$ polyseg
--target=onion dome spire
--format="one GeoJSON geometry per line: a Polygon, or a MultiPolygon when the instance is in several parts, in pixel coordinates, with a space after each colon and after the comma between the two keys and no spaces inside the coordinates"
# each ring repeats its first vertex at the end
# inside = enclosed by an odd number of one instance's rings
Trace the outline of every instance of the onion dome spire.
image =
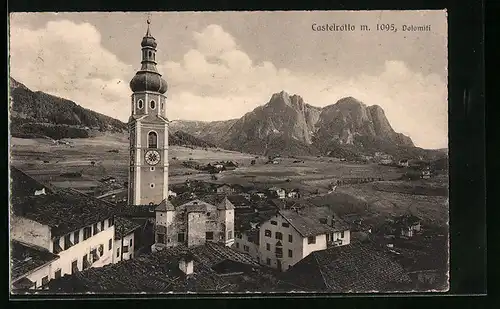
{"type": "Polygon", "coordinates": [[[141,68],[130,82],[130,87],[133,92],[150,91],[158,92],[164,94],[167,90],[167,84],[158,71],[156,65],[156,51],[157,44],[155,38],[151,35],[150,24],[150,20],[148,17],[147,24],[147,31],[141,42],[142,55],[141,68]]]}

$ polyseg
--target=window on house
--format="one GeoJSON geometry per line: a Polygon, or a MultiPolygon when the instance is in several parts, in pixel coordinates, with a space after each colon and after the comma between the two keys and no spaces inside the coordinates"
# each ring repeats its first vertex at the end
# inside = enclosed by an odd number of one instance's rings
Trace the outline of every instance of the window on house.
{"type": "Polygon", "coordinates": [[[214,233],[212,232],[206,232],[206,240],[213,240],[214,236],[214,233]]]}
{"type": "Polygon", "coordinates": [[[207,212],[206,215],[208,217],[212,214],[209,212],[207,212]]]}
{"type": "Polygon", "coordinates": [[[320,223],[325,224],[327,224],[327,219],[326,218],[322,218],[318,221],[320,221],[320,223]]]}
{"type": "Polygon", "coordinates": [[[42,279],[42,287],[44,287],[48,284],[49,280],[48,276],[44,276],[42,279]]]}
{"type": "Polygon", "coordinates": [[[79,232],[81,231],[77,231],[75,232],[74,233],[74,244],[78,244],[79,242],[79,232]]]}
{"type": "Polygon", "coordinates": [[[236,248],[239,248],[239,243],[236,243],[236,248]]]}
{"type": "Polygon", "coordinates": [[[112,239],[109,239],[108,244],[108,250],[112,250],[112,239]]]}
{"type": "Polygon", "coordinates": [[[270,244],[268,243],[266,243],[266,250],[270,251],[270,244]]]}
{"type": "Polygon", "coordinates": [[[91,232],[92,228],[89,226],[87,227],[85,227],[84,230],[84,237],[83,239],[85,240],[91,237],[91,232]]]}
{"type": "Polygon", "coordinates": [[[86,253],[83,257],[82,262],[82,269],[84,270],[90,267],[90,264],[88,259],[88,255],[86,253]]]}
{"type": "Polygon", "coordinates": [[[60,238],[56,238],[55,240],[54,238],[53,245],[53,252],[56,254],[61,253],[59,252],[63,251],[60,245],[60,238]]]}
{"type": "Polygon", "coordinates": [[[148,51],[149,58],[153,57],[152,56],[152,52],[150,51],[148,51]]]}
{"type": "Polygon", "coordinates": [[[157,148],[157,139],[158,141],[157,133],[155,132],[149,132],[148,135],[148,148],[157,148]]]}
{"type": "Polygon", "coordinates": [[[104,231],[104,227],[105,223],[104,221],[101,221],[100,226],[101,224],[101,229],[99,230],[104,231]]]}
{"type": "Polygon", "coordinates": [[[345,234],[344,235],[344,231],[342,231],[341,234],[340,238],[344,238],[345,234]]]}
{"type": "Polygon", "coordinates": [[[114,218],[110,218],[109,221],[109,227],[113,226],[114,224],[114,218]]]}
{"type": "Polygon", "coordinates": [[[158,242],[159,243],[163,244],[165,240],[165,235],[163,234],[157,234],[158,242]]]}
{"type": "Polygon", "coordinates": [[[271,265],[271,259],[269,258],[268,257],[266,261],[267,265],[271,265]]]}
{"type": "Polygon", "coordinates": [[[139,98],[137,105],[139,109],[142,109],[143,107],[143,101],[140,99],[139,98]]]}
{"type": "Polygon", "coordinates": [[[100,256],[102,257],[104,253],[104,245],[100,244],[102,245],[99,245],[98,252],[99,250],[99,256],[100,256]]]}
{"type": "Polygon", "coordinates": [[[156,108],[156,104],[154,100],[151,100],[150,103],[150,108],[154,110],[156,108]]]}
{"type": "Polygon", "coordinates": [[[293,237],[290,233],[288,236],[288,240],[291,244],[293,241],[293,237]]]}
{"type": "Polygon", "coordinates": [[[236,233],[236,237],[239,239],[242,239],[242,234],[240,233],[236,233]]]}
{"type": "Polygon", "coordinates": [[[95,262],[99,260],[99,255],[98,257],[97,251],[96,249],[92,249],[90,253],[91,253],[92,261],[95,262]]]}
{"type": "Polygon", "coordinates": [[[244,250],[245,252],[249,252],[249,246],[244,245],[244,250]]]}
{"type": "Polygon", "coordinates": [[[54,275],[55,279],[57,279],[61,277],[61,269],[60,269],[56,271],[54,275]]]}
{"type": "Polygon", "coordinates": [[[66,250],[73,246],[73,243],[72,243],[70,238],[71,234],[69,234],[64,236],[64,250],[66,250]]]}
{"type": "Polygon", "coordinates": [[[76,260],[72,262],[71,267],[71,274],[74,274],[79,271],[78,266],[78,260],[76,260]]]}
{"type": "Polygon", "coordinates": [[[99,232],[98,229],[97,223],[94,223],[93,226],[93,235],[95,235],[99,232]]]}
{"type": "Polygon", "coordinates": [[[283,236],[281,232],[276,232],[275,234],[275,238],[279,240],[282,240],[283,238],[283,236]]]}
{"type": "Polygon", "coordinates": [[[277,225],[277,221],[272,220],[272,221],[269,222],[273,225],[277,225]]]}
{"type": "Polygon", "coordinates": [[[316,242],[316,236],[309,236],[308,239],[308,244],[315,244],[316,242]]]}
{"type": "Polygon", "coordinates": [[[129,247],[127,246],[123,246],[123,253],[128,253],[129,251],[129,247]]]}
{"type": "Polygon", "coordinates": [[[180,242],[184,242],[184,233],[178,233],[177,237],[177,241],[180,242]]]}
{"type": "Polygon", "coordinates": [[[267,237],[271,237],[272,234],[270,230],[265,230],[265,236],[267,237]]]}
{"type": "Polygon", "coordinates": [[[134,246],[133,245],[133,239],[130,239],[129,244],[130,247],[134,246]]]}
{"type": "Polygon", "coordinates": [[[289,227],[289,223],[283,222],[282,225],[282,227],[284,227],[288,228],[289,227]]]}
{"type": "Polygon", "coordinates": [[[283,249],[280,247],[276,247],[275,249],[275,253],[277,258],[282,258],[283,256],[283,249]]]}
{"type": "Polygon", "coordinates": [[[227,235],[228,233],[228,239],[232,239],[233,237],[231,229],[230,231],[228,231],[227,235]]]}
{"type": "Polygon", "coordinates": [[[117,251],[116,257],[119,258],[120,256],[120,248],[117,248],[117,249],[116,253],[117,251]]]}

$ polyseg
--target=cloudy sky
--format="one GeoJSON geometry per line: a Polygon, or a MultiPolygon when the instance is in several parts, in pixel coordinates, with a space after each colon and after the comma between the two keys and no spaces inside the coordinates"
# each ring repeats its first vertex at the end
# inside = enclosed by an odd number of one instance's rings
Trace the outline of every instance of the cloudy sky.
{"type": "MultiPolygon", "coordinates": [[[[307,103],[320,107],[333,104],[342,97],[353,96],[368,105],[378,104],[383,107],[391,124],[396,131],[409,135],[417,146],[428,148],[447,148],[447,35],[446,12],[442,11],[397,11],[338,12],[254,12],[152,13],[151,31],[158,43],[157,61],[159,69],[169,84],[168,119],[207,120],[221,120],[239,117],[258,106],[267,103],[273,93],[284,90],[291,94],[300,94],[307,103]],[[431,32],[376,32],[376,23],[401,25],[431,25],[431,32]],[[352,24],[358,28],[352,32],[315,32],[310,28],[314,24],[352,24]],[[373,31],[367,32],[358,31],[361,24],[368,25],[373,31]]],[[[10,19],[10,75],[33,90],[39,90],[70,99],[87,108],[127,121],[130,111],[129,99],[131,94],[128,84],[140,65],[140,42],[146,30],[146,13],[13,13],[10,19]]]]}

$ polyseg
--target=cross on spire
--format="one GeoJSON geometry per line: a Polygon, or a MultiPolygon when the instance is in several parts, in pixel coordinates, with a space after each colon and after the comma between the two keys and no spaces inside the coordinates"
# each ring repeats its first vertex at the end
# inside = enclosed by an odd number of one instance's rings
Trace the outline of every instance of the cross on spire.
{"type": "Polygon", "coordinates": [[[151,35],[150,30],[151,18],[151,14],[149,11],[147,14],[147,30],[146,37],[152,36],[151,35]]]}

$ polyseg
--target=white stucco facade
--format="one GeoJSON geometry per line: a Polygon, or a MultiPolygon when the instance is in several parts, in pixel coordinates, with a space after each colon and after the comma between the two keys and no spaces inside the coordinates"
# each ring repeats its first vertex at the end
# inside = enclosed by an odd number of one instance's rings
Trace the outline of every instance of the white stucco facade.
{"type": "Polygon", "coordinates": [[[106,219],[97,223],[99,232],[94,235],[94,224],[84,227],[61,236],[52,237],[50,227],[22,217],[16,217],[11,224],[11,239],[40,247],[47,250],[52,253],[56,254],[59,258],[22,276],[27,278],[36,283],[36,288],[40,288],[44,282],[45,283],[57,277],[61,277],[67,274],[72,274],[75,266],[80,272],[84,267],[84,258],[88,261],[87,267],[100,267],[109,264],[113,262],[114,232],[114,224],[112,218],[106,219]],[[85,227],[90,232],[89,237],[84,240],[84,231],[85,227]],[[57,243],[62,251],[58,251],[55,247],[57,243]],[[64,245],[68,239],[68,244],[64,245]]]}
{"type": "Polygon", "coordinates": [[[123,241],[122,243],[122,239],[116,239],[114,240],[114,244],[113,263],[117,263],[123,260],[133,259],[134,255],[135,247],[135,242],[134,244],[135,239],[134,237],[135,233],[133,232],[123,237],[123,241]]]}

